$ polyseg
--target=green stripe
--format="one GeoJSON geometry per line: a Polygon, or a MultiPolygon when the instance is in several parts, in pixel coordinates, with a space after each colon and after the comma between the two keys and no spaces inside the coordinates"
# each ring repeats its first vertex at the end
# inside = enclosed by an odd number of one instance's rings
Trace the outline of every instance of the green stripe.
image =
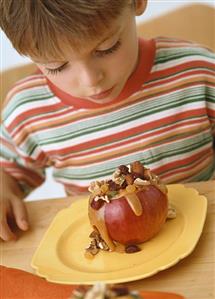
{"type": "MultiPolygon", "coordinates": [[[[5,122],[8,118],[15,110],[24,105],[27,104],[35,102],[39,103],[38,104],[38,108],[40,107],[39,102],[52,98],[54,96],[45,94],[43,95],[34,95],[23,98],[20,98],[23,100],[21,101],[20,102],[18,97],[16,98],[16,102],[10,102],[12,103],[11,107],[8,107],[3,113],[3,119],[5,122]]],[[[29,116],[28,118],[30,118],[29,116]]]]}
{"type": "MultiPolygon", "coordinates": [[[[140,118],[144,118],[146,116],[164,111],[170,109],[179,107],[185,104],[202,101],[202,97],[198,98],[194,96],[192,97],[177,100],[175,103],[167,103],[164,105],[159,107],[155,107],[154,110],[148,111],[140,111],[137,115],[131,114],[130,116],[126,115],[120,118],[114,120],[111,117],[109,121],[104,122],[104,118],[101,117],[99,125],[97,122],[96,126],[92,124],[87,123],[83,124],[81,129],[75,131],[69,126],[67,133],[60,128],[53,131],[54,137],[47,137],[47,131],[45,134],[40,133],[40,146],[55,143],[59,143],[65,141],[69,139],[76,138],[85,135],[105,130],[125,124],[131,121],[134,121],[140,118]],[[56,134],[58,130],[58,136],[56,134]],[[42,138],[44,134],[44,139],[42,138]]],[[[24,147],[27,152],[31,155],[37,147],[33,138],[29,138],[26,142],[24,147]]],[[[164,97],[167,98],[167,96],[164,97]]]]}
{"type": "Polygon", "coordinates": [[[165,63],[174,60],[176,60],[187,57],[198,56],[205,58],[214,59],[215,55],[211,52],[206,51],[202,51],[202,49],[185,48],[181,49],[182,48],[176,48],[172,49],[166,48],[168,49],[162,49],[157,51],[157,57],[156,55],[155,65],[161,63],[165,63]]]}
{"type": "MultiPolygon", "coordinates": [[[[205,139],[201,140],[201,136],[195,143],[189,140],[188,140],[186,144],[182,147],[181,140],[177,141],[170,145],[168,145],[168,150],[163,151],[162,148],[163,146],[166,147],[166,145],[160,145],[160,151],[157,155],[149,156],[148,158],[144,157],[142,161],[144,165],[150,165],[161,160],[164,160],[176,156],[182,155],[190,151],[194,151],[206,145],[211,143],[211,136],[207,136],[205,139]]],[[[63,177],[68,179],[91,180],[96,178],[100,176],[106,176],[113,172],[115,168],[110,166],[109,160],[107,163],[103,163],[99,165],[99,170],[95,165],[86,167],[84,173],[82,169],[73,167],[71,168],[56,171],[55,174],[56,177],[63,177]]],[[[137,153],[132,156],[131,154],[127,164],[137,159],[136,157],[137,153]]],[[[119,163],[120,158],[117,162],[119,167],[119,164],[124,164],[126,163],[119,163]]],[[[143,147],[142,150],[143,152],[145,147],[143,147]]]]}
{"type": "MultiPolygon", "coordinates": [[[[177,75],[184,74],[186,76],[186,74],[190,71],[198,70],[199,71],[203,71],[207,70],[209,71],[213,70],[212,66],[211,68],[204,66],[206,67],[186,67],[185,71],[184,69],[179,71],[174,71],[174,75],[172,72],[168,75],[164,73],[162,77],[162,74],[159,74],[159,77],[152,79],[154,80],[150,79],[150,80],[146,82],[147,84],[152,83],[166,79],[174,77],[173,78],[177,76],[177,75]]],[[[185,78],[185,76],[183,79],[185,80],[190,77],[192,77],[192,76],[188,74],[189,76],[185,78]]],[[[208,86],[207,85],[207,82],[204,82],[203,80],[204,85],[208,86]]],[[[163,84],[162,81],[161,84],[163,84]]],[[[157,69],[156,70],[157,72],[157,69]]]]}

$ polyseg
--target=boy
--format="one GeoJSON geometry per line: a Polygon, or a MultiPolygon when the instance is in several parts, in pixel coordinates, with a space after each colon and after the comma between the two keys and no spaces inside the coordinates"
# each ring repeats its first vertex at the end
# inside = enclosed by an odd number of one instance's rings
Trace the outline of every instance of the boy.
{"type": "Polygon", "coordinates": [[[20,54],[29,56],[38,66],[40,72],[17,83],[8,95],[3,112],[1,157],[3,186],[1,190],[1,239],[8,240],[15,238],[8,220],[13,217],[19,229],[27,230],[29,226],[25,207],[22,198],[31,190],[43,183],[45,167],[53,166],[55,179],[64,184],[68,195],[86,191],[90,181],[103,178],[107,179],[117,166],[139,160],[163,179],[166,183],[205,180],[210,179],[215,168],[213,141],[215,130],[215,81],[214,54],[209,50],[188,42],[169,38],[158,38],[150,40],[138,39],[136,33],[135,16],[143,13],[146,6],[146,0],[36,0],[0,0],[1,26],[20,54]]]}

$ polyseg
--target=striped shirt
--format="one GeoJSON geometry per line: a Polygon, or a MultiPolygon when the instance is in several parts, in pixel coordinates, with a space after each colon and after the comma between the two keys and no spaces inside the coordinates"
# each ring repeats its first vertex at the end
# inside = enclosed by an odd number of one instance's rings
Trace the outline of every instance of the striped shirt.
{"type": "Polygon", "coordinates": [[[46,167],[53,166],[53,177],[65,186],[67,192],[71,194],[86,191],[89,184],[92,180],[109,178],[116,168],[122,164],[126,165],[134,161],[138,160],[162,178],[165,183],[172,183],[205,180],[212,178],[215,167],[214,141],[215,131],[215,56],[210,50],[193,43],[176,39],[160,37],[152,40],[139,40],[139,64],[119,96],[109,104],[102,105],[75,98],[65,93],[49,82],[43,74],[36,74],[19,81],[8,94],[3,112],[1,132],[1,161],[2,167],[25,187],[32,189],[42,184],[45,178],[44,171],[46,167]]]}

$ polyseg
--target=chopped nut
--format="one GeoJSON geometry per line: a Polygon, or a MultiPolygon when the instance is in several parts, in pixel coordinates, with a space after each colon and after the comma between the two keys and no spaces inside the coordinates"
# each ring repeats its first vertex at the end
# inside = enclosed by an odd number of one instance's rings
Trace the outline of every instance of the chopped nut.
{"type": "Polygon", "coordinates": [[[151,172],[152,180],[153,182],[158,183],[159,183],[160,180],[158,176],[155,174],[151,172]]]}
{"type": "Polygon", "coordinates": [[[116,182],[112,180],[110,180],[108,181],[109,191],[116,191],[120,189],[120,185],[116,184],[116,182]]]}
{"type": "Polygon", "coordinates": [[[120,173],[125,175],[129,173],[129,171],[128,167],[124,165],[120,165],[118,168],[120,171],[120,173]]]}
{"type": "Polygon", "coordinates": [[[169,204],[168,209],[167,217],[168,219],[172,219],[176,218],[176,209],[170,205],[169,204]]]}
{"type": "Polygon", "coordinates": [[[144,168],[144,171],[143,175],[146,180],[152,180],[153,179],[150,169],[144,168]]]}
{"type": "Polygon", "coordinates": [[[137,178],[144,179],[143,175],[140,174],[135,172],[132,172],[132,175],[135,180],[137,178]]]}
{"type": "Polygon", "coordinates": [[[98,247],[103,250],[108,251],[109,249],[108,245],[103,241],[101,241],[98,243],[98,247]]]}
{"type": "Polygon", "coordinates": [[[102,198],[101,197],[97,195],[97,196],[94,197],[94,201],[98,201],[102,198]]]}
{"type": "Polygon", "coordinates": [[[131,171],[132,173],[136,173],[142,176],[144,175],[144,166],[138,161],[134,161],[136,162],[131,163],[131,171]]]}
{"type": "Polygon", "coordinates": [[[102,200],[108,203],[110,202],[110,201],[107,195],[103,195],[105,196],[96,196],[94,199],[96,202],[100,200],[102,200]]]}
{"type": "Polygon", "coordinates": [[[120,176],[121,175],[121,171],[117,168],[113,174],[113,177],[114,179],[120,176]]]}
{"type": "Polygon", "coordinates": [[[86,251],[92,253],[90,254],[95,255],[99,252],[99,248],[96,248],[98,247],[91,242],[90,246],[86,248],[86,251]]]}
{"type": "Polygon", "coordinates": [[[134,182],[135,185],[145,186],[150,185],[150,181],[145,180],[138,178],[136,178],[134,182]]]}
{"type": "Polygon", "coordinates": [[[99,232],[94,230],[95,231],[91,232],[92,233],[88,236],[91,238],[96,239],[96,240],[100,238],[100,236],[99,232]]]}
{"type": "Polygon", "coordinates": [[[108,192],[109,188],[108,184],[104,183],[106,184],[103,184],[100,188],[101,192],[104,194],[106,194],[108,192]]]}
{"type": "Polygon", "coordinates": [[[121,187],[125,181],[125,178],[122,176],[118,177],[113,181],[121,187]]]}
{"type": "Polygon", "coordinates": [[[125,248],[125,252],[128,253],[133,253],[137,252],[141,250],[137,245],[127,245],[125,248]]]}
{"type": "Polygon", "coordinates": [[[126,175],[125,176],[126,183],[129,185],[132,185],[134,181],[134,179],[132,175],[133,174],[128,174],[126,175]]]}
{"type": "Polygon", "coordinates": [[[101,192],[100,187],[100,183],[97,181],[95,181],[91,183],[88,189],[89,191],[95,195],[99,195],[101,192]]]}
{"type": "Polygon", "coordinates": [[[121,189],[125,189],[127,187],[127,183],[125,179],[124,181],[121,185],[121,189]]]}
{"type": "Polygon", "coordinates": [[[90,246],[97,247],[97,240],[95,239],[94,238],[91,242],[90,246]]]}

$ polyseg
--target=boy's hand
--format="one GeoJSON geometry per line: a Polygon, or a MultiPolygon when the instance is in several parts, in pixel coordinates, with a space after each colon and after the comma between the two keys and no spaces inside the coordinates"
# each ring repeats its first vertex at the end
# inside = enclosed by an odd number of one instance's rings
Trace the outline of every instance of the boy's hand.
{"type": "Polygon", "coordinates": [[[4,240],[4,241],[8,241],[17,238],[12,229],[10,222],[15,222],[20,229],[24,231],[28,230],[29,225],[28,222],[27,211],[25,205],[22,200],[23,194],[16,180],[11,177],[5,172],[2,170],[0,170],[1,181],[0,196],[0,238],[4,240]]]}

